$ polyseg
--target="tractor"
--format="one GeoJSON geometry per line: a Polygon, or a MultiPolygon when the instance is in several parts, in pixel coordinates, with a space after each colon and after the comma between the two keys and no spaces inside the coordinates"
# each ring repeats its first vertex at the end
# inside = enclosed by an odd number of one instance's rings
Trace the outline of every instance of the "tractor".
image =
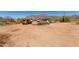
{"type": "Polygon", "coordinates": [[[32,20],[28,19],[24,19],[22,22],[23,25],[32,24],[32,20]]]}

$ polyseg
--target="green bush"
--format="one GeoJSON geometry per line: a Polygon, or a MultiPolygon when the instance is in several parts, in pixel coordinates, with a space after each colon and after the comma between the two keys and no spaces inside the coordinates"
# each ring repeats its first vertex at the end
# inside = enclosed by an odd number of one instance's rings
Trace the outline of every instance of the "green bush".
{"type": "Polygon", "coordinates": [[[16,21],[17,23],[21,23],[23,20],[23,18],[17,18],[16,21]]]}

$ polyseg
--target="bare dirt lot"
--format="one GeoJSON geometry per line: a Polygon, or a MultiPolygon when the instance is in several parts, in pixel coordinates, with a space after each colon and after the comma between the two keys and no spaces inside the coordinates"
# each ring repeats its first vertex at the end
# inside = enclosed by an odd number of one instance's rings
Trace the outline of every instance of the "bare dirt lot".
{"type": "Polygon", "coordinates": [[[20,24],[14,25],[4,26],[0,26],[0,33],[4,33],[3,34],[7,33],[11,35],[9,38],[9,41],[7,45],[6,44],[3,46],[10,47],[74,47],[79,46],[79,25],[73,25],[69,23],[52,23],[54,24],[46,25],[24,25],[20,24]]]}

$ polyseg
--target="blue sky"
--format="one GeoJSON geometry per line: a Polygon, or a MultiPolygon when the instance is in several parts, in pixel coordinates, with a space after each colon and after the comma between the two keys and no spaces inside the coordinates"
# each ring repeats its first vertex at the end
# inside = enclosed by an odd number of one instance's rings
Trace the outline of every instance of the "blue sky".
{"type": "Polygon", "coordinates": [[[0,11],[0,16],[5,17],[6,16],[10,16],[14,18],[20,18],[25,17],[31,15],[41,14],[54,15],[59,16],[64,15],[64,12],[67,14],[65,15],[79,15],[79,11],[5,11],[0,11]]]}

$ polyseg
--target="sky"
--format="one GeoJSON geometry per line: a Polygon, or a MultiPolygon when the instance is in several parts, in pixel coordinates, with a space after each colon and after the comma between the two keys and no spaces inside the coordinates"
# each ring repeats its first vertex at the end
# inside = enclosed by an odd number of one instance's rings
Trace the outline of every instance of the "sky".
{"type": "Polygon", "coordinates": [[[52,15],[56,16],[60,16],[64,15],[64,13],[67,15],[79,15],[79,11],[0,11],[0,16],[4,17],[9,16],[13,18],[20,18],[32,15],[41,14],[45,14],[50,16],[54,16],[52,15]]]}

